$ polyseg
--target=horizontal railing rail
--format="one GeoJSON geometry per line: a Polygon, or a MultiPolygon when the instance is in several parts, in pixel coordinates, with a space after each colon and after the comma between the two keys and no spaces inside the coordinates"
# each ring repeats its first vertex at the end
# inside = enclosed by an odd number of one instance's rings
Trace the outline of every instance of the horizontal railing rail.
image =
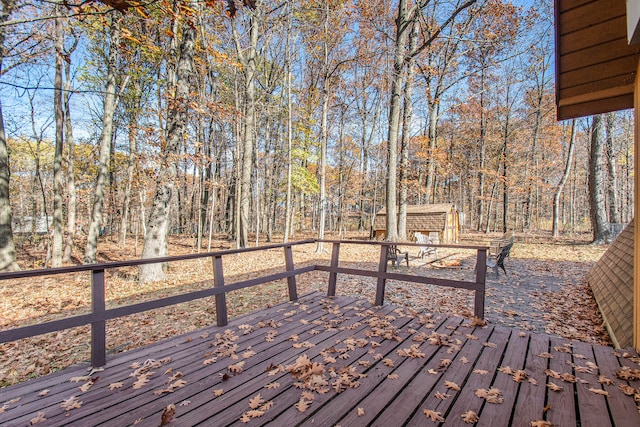
{"type": "Polygon", "coordinates": [[[388,272],[387,246],[400,244],[404,246],[426,246],[422,244],[340,240],[309,240],[248,248],[223,250],[216,252],[114,262],[67,267],[0,273],[0,281],[6,280],[83,272],[91,272],[91,313],[0,331],[0,344],[39,335],[91,324],[91,362],[94,367],[106,365],[106,321],[125,316],[209,297],[215,297],[217,326],[226,326],[227,320],[226,293],[287,278],[288,293],[291,301],[297,300],[296,276],[316,270],[329,272],[327,296],[335,296],[338,273],[377,278],[375,305],[383,305],[386,280],[394,280],[465,289],[475,291],[474,315],[480,318],[484,317],[484,303],[487,247],[481,246],[447,245],[427,245],[432,246],[476,250],[476,281],[461,281],[398,273],[388,272]],[[194,285],[213,285],[208,288],[134,304],[106,309],[105,270],[149,264],[201,259],[211,257],[213,269],[213,279],[194,283],[194,285]],[[284,248],[285,271],[232,283],[226,285],[222,261],[222,256],[275,249],[284,248]],[[380,247],[378,271],[339,267],[340,244],[376,245],[380,247]],[[292,247],[318,242],[332,243],[332,254],[329,266],[315,264],[299,268],[294,266],[292,247]]]}

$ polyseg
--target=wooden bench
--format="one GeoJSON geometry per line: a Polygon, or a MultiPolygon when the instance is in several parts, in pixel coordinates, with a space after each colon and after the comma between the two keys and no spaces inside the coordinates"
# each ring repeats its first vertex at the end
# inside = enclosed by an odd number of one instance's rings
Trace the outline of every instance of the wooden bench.
{"type": "Polygon", "coordinates": [[[403,259],[404,259],[409,267],[408,252],[402,252],[398,249],[396,245],[388,245],[387,248],[387,261],[391,260],[394,267],[398,267],[401,263],[403,259]]]}
{"type": "Polygon", "coordinates": [[[509,256],[511,249],[513,245],[513,242],[503,247],[500,252],[497,256],[491,258],[487,258],[486,263],[487,267],[493,268],[497,278],[499,275],[499,268],[502,268],[506,276],[507,274],[504,264],[505,258],[509,256]]]}
{"type": "Polygon", "coordinates": [[[500,238],[491,240],[489,247],[489,255],[496,255],[500,254],[503,248],[514,243],[514,234],[512,230],[510,230],[505,233],[500,238]]]}

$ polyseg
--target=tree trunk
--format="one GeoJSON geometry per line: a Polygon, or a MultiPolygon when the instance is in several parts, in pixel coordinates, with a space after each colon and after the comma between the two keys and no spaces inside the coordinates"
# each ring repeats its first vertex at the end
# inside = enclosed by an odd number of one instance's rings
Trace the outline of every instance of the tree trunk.
{"type": "Polygon", "coordinates": [[[593,234],[593,243],[597,244],[610,243],[610,235],[605,202],[605,180],[603,164],[604,138],[604,119],[603,115],[595,115],[593,118],[591,140],[591,146],[589,164],[589,177],[588,182],[590,197],[590,205],[593,234]]]}
{"type": "Polygon", "coordinates": [[[249,215],[252,188],[251,181],[253,162],[253,155],[255,140],[255,84],[257,49],[259,26],[259,11],[261,6],[257,2],[254,10],[249,13],[249,45],[245,52],[240,45],[239,37],[235,25],[232,27],[238,56],[242,65],[245,86],[244,97],[245,104],[244,113],[243,158],[242,157],[240,193],[239,220],[240,224],[238,246],[242,248],[247,247],[248,243],[249,215]]]}
{"type": "Polygon", "coordinates": [[[606,153],[609,179],[608,184],[607,202],[610,223],[618,223],[622,222],[618,202],[618,188],[616,169],[616,155],[614,147],[613,130],[615,123],[615,113],[606,113],[606,153]]]}
{"type": "MultiPolygon", "coordinates": [[[[73,239],[76,234],[76,199],[75,176],[75,147],[73,138],[72,125],[70,117],[70,99],[72,86],[71,83],[71,72],[70,59],[65,62],[65,91],[64,97],[65,115],[65,122],[64,126],[65,134],[64,138],[67,146],[67,233],[64,249],[62,261],[67,262],[71,261],[73,246],[73,239]]],[[[69,59],[71,54],[76,48],[78,40],[76,39],[73,45],[66,55],[69,59]]]]}
{"type": "Polygon", "coordinates": [[[387,144],[387,156],[386,205],[386,241],[398,241],[397,212],[397,155],[398,137],[402,104],[402,94],[405,69],[406,45],[408,34],[407,0],[400,0],[398,4],[398,14],[396,20],[396,37],[394,51],[394,61],[391,79],[391,98],[390,102],[387,144]]]}
{"type": "Polygon", "coordinates": [[[480,116],[479,156],[478,179],[478,195],[476,203],[477,221],[477,231],[481,230],[484,218],[484,170],[486,158],[486,130],[487,124],[486,113],[484,109],[485,92],[484,88],[485,82],[485,67],[482,67],[481,71],[480,116]]]}
{"type": "MultiPolygon", "coordinates": [[[[412,111],[412,92],[414,72],[414,58],[410,57],[407,62],[407,67],[406,78],[404,86],[404,110],[402,127],[401,146],[400,189],[400,199],[398,229],[398,237],[402,240],[407,240],[407,201],[408,185],[407,178],[409,166],[409,160],[408,147],[411,129],[412,111]]],[[[409,49],[411,52],[415,50],[417,44],[418,30],[418,26],[413,23],[409,38],[409,49]]]]}
{"type": "Polygon", "coordinates": [[[287,30],[285,52],[285,79],[287,111],[287,165],[286,188],[285,220],[283,238],[283,242],[287,243],[289,239],[289,235],[291,227],[292,201],[292,182],[293,162],[292,151],[293,147],[292,110],[291,79],[291,34],[293,13],[291,0],[287,0],[287,7],[288,12],[287,21],[287,30]]]}
{"type": "MultiPolygon", "coordinates": [[[[123,198],[123,202],[121,222],[121,235],[120,239],[122,247],[125,247],[128,228],[128,222],[130,206],[131,194],[136,165],[137,155],[137,140],[138,134],[137,105],[132,109],[129,127],[128,139],[129,141],[129,155],[127,161],[127,168],[125,190],[123,198]]],[[[139,88],[137,87],[134,92],[139,93],[139,88]]],[[[134,85],[139,87],[139,82],[134,85]]]]}
{"type": "MultiPolygon", "coordinates": [[[[0,271],[14,271],[20,269],[16,261],[15,249],[12,230],[12,217],[9,193],[9,181],[10,177],[9,156],[4,124],[2,109],[2,103],[0,98],[0,271]]],[[[3,0],[0,12],[0,25],[7,22],[15,6],[13,0],[3,0]]],[[[5,52],[4,47],[6,26],[0,26],[0,75],[2,75],[2,64],[5,52]]]]}
{"type": "Polygon", "coordinates": [[[559,237],[559,206],[560,198],[569,175],[570,174],[571,164],[573,160],[573,156],[575,144],[575,136],[576,120],[573,118],[571,125],[570,137],[565,166],[563,174],[554,194],[553,205],[552,228],[552,237],[559,237]]]}
{"type": "MultiPolygon", "coordinates": [[[[167,141],[162,153],[162,164],[158,173],[155,194],[148,220],[147,232],[145,237],[142,258],[145,259],[167,255],[167,239],[169,220],[169,207],[175,186],[175,181],[177,174],[177,162],[175,157],[179,152],[187,122],[190,88],[189,80],[193,72],[194,49],[196,34],[194,26],[187,22],[183,25],[182,34],[182,41],[179,48],[179,56],[176,72],[177,76],[175,94],[171,103],[167,119],[167,141]]],[[[141,265],[139,269],[139,282],[143,283],[148,282],[163,280],[165,276],[161,263],[141,265]]]]}
{"type": "MultiPolygon", "coordinates": [[[[52,267],[59,267],[62,265],[63,245],[63,190],[64,182],[62,166],[64,131],[64,115],[63,96],[62,92],[63,86],[63,65],[64,35],[62,18],[57,18],[54,20],[55,32],[55,53],[54,100],[55,128],[55,147],[53,169],[53,233],[52,252],[52,267]]],[[[56,14],[60,15],[61,5],[56,5],[56,14]]]]}
{"type": "Polygon", "coordinates": [[[318,233],[318,241],[316,249],[316,253],[321,253],[323,249],[323,244],[320,240],[324,239],[326,218],[326,172],[328,133],[327,127],[329,102],[329,88],[328,39],[329,3],[325,0],[325,12],[323,30],[323,76],[321,94],[321,115],[320,138],[321,147],[320,160],[320,199],[318,233]]]}
{"type": "Polygon", "coordinates": [[[106,87],[102,123],[103,127],[101,137],[98,172],[86,245],[84,257],[84,264],[96,263],[97,242],[102,224],[105,191],[109,170],[111,148],[113,132],[113,122],[116,104],[116,79],[118,54],[120,35],[119,20],[113,17],[109,29],[110,37],[106,87]]]}

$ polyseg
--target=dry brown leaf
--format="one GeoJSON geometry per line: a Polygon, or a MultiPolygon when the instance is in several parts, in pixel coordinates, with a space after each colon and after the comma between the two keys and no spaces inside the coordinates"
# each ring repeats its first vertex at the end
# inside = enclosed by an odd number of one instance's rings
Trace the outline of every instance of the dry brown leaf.
{"type": "Polygon", "coordinates": [[[71,382],[84,382],[90,380],[90,376],[75,376],[77,377],[72,377],[68,380],[71,382]]]}
{"type": "Polygon", "coordinates": [[[269,383],[264,386],[265,389],[276,389],[280,387],[280,383],[276,382],[271,382],[273,383],[269,383]]]}
{"type": "Polygon", "coordinates": [[[501,395],[501,391],[496,388],[490,388],[489,390],[483,389],[477,389],[474,394],[478,397],[483,398],[489,403],[493,403],[498,404],[503,403],[503,399],[501,395]]]}
{"type": "Polygon", "coordinates": [[[589,388],[589,391],[596,394],[607,396],[609,396],[609,393],[606,391],[601,389],[589,388]]]}
{"type": "Polygon", "coordinates": [[[148,372],[150,373],[142,374],[133,385],[133,389],[140,389],[150,381],[147,377],[154,373],[152,372],[148,372]]]}
{"type": "Polygon", "coordinates": [[[30,420],[31,425],[39,424],[40,423],[46,421],[45,414],[45,412],[40,411],[36,414],[38,415],[30,420]]]}
{"type": "Polygon", "coordinates": [[[598,380],[598,381],[600,384],[613,385],[614,383],[614,381],[604,375],[599,375],[598,380]]]}
{"type": "Polygon", "coordinates": [[[218,397],[224,394],[224,390],[222,389],[217,389],[213,390],[213,393],[215,397],[218,397]]]}
{"type": "Polygon", "coordinates": [[[307,391],[303,391],[301,394],[301,398],[305,400],[313,401],[315,397],[314,396],[312,392],[307,391]]]}
{"type": "Polygon", "coordinates": [[[432,422],[444,422],[445,420],[441,415],[441,414],[442,413],[427,409],[422,410],[426,416],[430,417],[432,422]]]}
{"type": "Polygon", "coordinates": [[[301,398],[298,402],[294,405],[296,409],[298,409],[299,412],[305,412],[309,407],[312,402],[306,400],[301,398]]]}
{"type": "Polygon", "coordinates": [[[391,374],[387,375],[387,378],[390,379],[398,379],[399,377],[399,375],[397,374],[391,374]]]}
{"type": "Polygon", "coordinates": [[[483,346],[491,348],[496,348],[497,346],[497,344],[490,342],[485,342],[484,341],[483,346]]]}
{"type": "Polygon", "coordinates": [[[436,375],[438,374],[438,371],[437,371],[432,368],[431,368],[427,371],[429,374],[436,375]]]}
{"type": "Polygon", "coordinates": [[[450,381],[445,381],[445,383],[444,383],[447,389],[451,389],[455,391],[460,391],[460,387],[454,382],[450,381]]]}
{"type": "Polygon", "coordinates": [[[179,406],[183,407],[181,406],[187,406],[192,402],[189,400],[185,400],[181,402],[180,401],[179,406]]]}
{"type": "Polygon", "coordinates": [[[573,375],[568,373],[564,373],[560,375],[560,377],[561,379],[566,382],[575,383],[576,381],[576,377],[573,375]]]}
{"type": "Polygon", "coordinates": [[[265,401],[260,394],[257,394],[257,395],[250,399],[249,402],[249,407],[252,409],[257,409],[262,405],[266,402],[265,401]]]}
{"type": "Polygon", "coordinates": [[[49,389],[45,389],[38,393],[38,396],[42,397],[47,395],[50,391],[49,389]]]}
{"type": "Polygon", "coordinates": [[[547,352],[544,352],[537,355],[539,357],[546,358],[550,359],[554,357],[553,356],[551,353],[547,352]]]}
{"type": "Polygon", "coordinates": [[[387,358],[386,358],[381,361],[385,364],[385,365],[389,367],[394,367],[395,365],[394,363],[391,359],[387,358]]]}
{"type": "Polygon", "coordinates": [[[365,415],[365,411],[362,407],[358,407],[357,410],[357,416],[363,416],[365,415]]]}
{"type": "Polygon", "coordinates": [[[559,386],[556,384],[552,382],[550,382],[545,386],[551,390],[557,392],[562,391],[563,389],[563,387],[559,386]]]}
{"type": "Polygon", "coordinates": [[[122,382],[114,382],[116,383],[111,383],[109,386],[109,390],[111,391],[115,389],[122,388],[123,384],[122,382]]]}
{"type": "Polygon", "coordinates": [[[487,370],[479,369],[474,369],[473,372],[474,373],[481,375],[485,375],[489,373],[488,372],[487,370]]]}
{"type": "Polygon", "coordinates": [[[546,375],[554,378],[559,379],[561,378],[559,373],[551,369],[545,369],[545,371],[546,375]]]}
{"type": "Polygon", "coordinates": [[[460,362],[464,364],[468,364],[469,362],[469,360],[465,357],[463,356],[459,358],[460,362]]]}
{"type": "Polygon", "coordinates": [[[441,400],[445,400],[449,398],[450,396],[449,394],[440,392],[436,392],[435,395],[436,398],[441,400]]]}
{"type": "Polygon", "coordinates": [[[69,411],[73,409],[77,409],[81,407],[83,403],[83,402],[78,400],[76,396],[71,396],[71,397],[65,400],[60,404],[61,408],[65,410],[65,411],[69,411]]]}
{"type": "Polygon", "coordinates": [[[217,361],[217,357],[213,357],[206,359],[203,361],[203,365],[207,365],[215,363],[217,361]]]}
{"type": "Polygon", "coordinates": [[[555,426],[551,423],[547,421],[543,420],[535,420],[537,421],[532,421],[529,423],[531,427],[553,427],[555,426]]]}
{"type": "Polygon", "coordinates": [[[88,391],[94,383],[95,382],[91,380],[79,387],[80,389],[83,393],[88,391]]]}
{"type": "Polygon", "coordinates": [[[475,423],[479,420],[478,416],[474,411],[470,410],[467,411],[461,415],[462,418],[465,423],[475,423]]]}
{"type": "Polygon", "coordinates": [[[229,373],[230,372],[231,372],[235,374],[239,374],[243,372],[243,368],[245,364],[245,361],[241,361],[237,363],[228,366],[229,373]]]}

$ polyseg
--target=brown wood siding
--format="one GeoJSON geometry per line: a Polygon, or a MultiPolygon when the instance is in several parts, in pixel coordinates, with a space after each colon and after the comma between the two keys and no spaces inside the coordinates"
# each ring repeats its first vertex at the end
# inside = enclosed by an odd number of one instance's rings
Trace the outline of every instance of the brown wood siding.
{"type": "Polygon", "coordinates": [[[640,45],[629,46],[627,42],[626,29],[626,6],[624,0],[557,0],[555,13],[556,21],[556,98],[558,119],[565,119],[629,108],[633,108],[633,85],[640,52],[640,45]]]}
{"type": "Polygon", "coordinates": [[[633,345],[633,304],[634,228],[633,221],[623,231],[616,240],[589,272],[587,278],[614,342],[621,347],[629,347],[633,345]]]}

